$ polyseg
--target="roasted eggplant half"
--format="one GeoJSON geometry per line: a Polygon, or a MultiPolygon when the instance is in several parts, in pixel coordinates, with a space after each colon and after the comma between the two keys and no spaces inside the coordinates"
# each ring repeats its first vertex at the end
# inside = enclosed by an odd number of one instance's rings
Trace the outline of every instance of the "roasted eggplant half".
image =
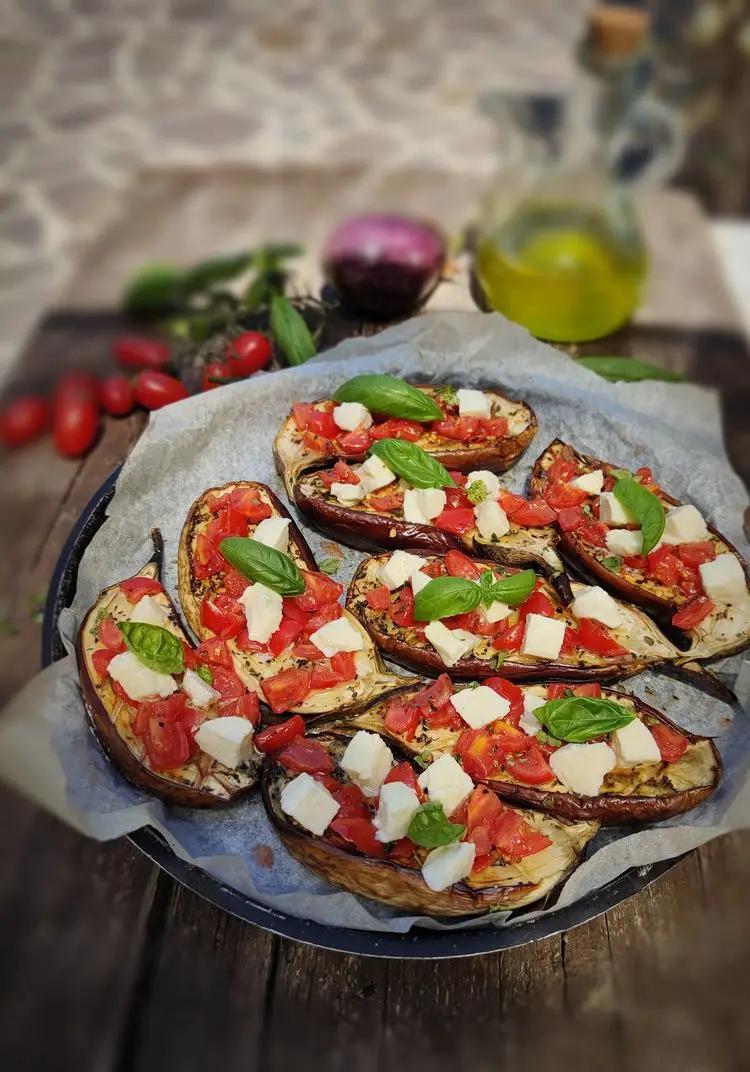
{"type": "MultiPolygon", "coordinates": [[[[579,621],[550,584],[538,576],[532,595],[523,605],[498,611],[503,616],[490,623],[483,608],[445,618],[440,623],[457,636],[443,639],[470,644],[465,653],[449,663],[428,638],[431,623],[415,621],[412,579],[392,590],[383,581],[383,571],[392,557],[387,553],[363,559],[352,580],[347,597],[347,607],[363,623],[383,653],[393,661],[421,673],[436,675],[446,671],[455,680],[481,679],[499,674],[514,681],[611,682],[621,680],[665,663],[680,663],[682,655],[641,609],[617,601],[621,624],[609,629],[592,620],[579,621]],[[526,620],[532,615],[561,623],[557,630],[563,639],[560,652],[552,657],[524,653],[526,620]]],[[[415,556],[423,561],[419,571],[434,579],[446,575],[478,578],[486,570],[499,580],[519,571],[489,561],[479,562],[454,551],[446,556],[415,556]]],[[[574,581],[572,588],[574,597],[588,587],[574,581]]]]}
{"type": "MultiPolygon", "coordinates": [[[[502,677],[486,679],[484,686],[454,686],[446,674],[435,681],[376,704],[350,721],[346,730],[377,732],[404,753],[423,763],[445,753],[456,757],[473,780],[491,786],[503,800],[541,810],[569,820],[593,819],[610,824],[657,821],[688,811],[704,801],[716,789],[721,773],[721,759],[713,742],[680,729],[663,714],[633,695],[595,685],[571,686],[565,682],[520,686],[502,677]],[[554,756],[566,743],[545,731],[542,710],[548,701],[569,698],[578,721],[566,716],[579,742],[586,736],[585,722],[602,718],[597,700],[615,702],[648,730],[646,735],[638,727],[606,733],[595,733],[601,723],[593,725],[591,740],[608,743],[613,753],[604,757],[613,765],[597,787],[594,770],[566,772],[564,755],[561,775],[556,773],[554,756]],[[593,774],[594,782],[581,794],[582,784],[593,774]],[[451,700],[458,695],[458,708],[451,700]],[[576,707],[576,698],[586,701],[576,707]],[[495,721],[485,721],[500,712],[495,721]]],[[[559,704],[554,716],[560,723],[561,713],[559,704]]]]}
{"type": "Polygon", "coordinates": [[[240,482],[209,489],[192,505],[182,531],[178,559],[179,591],[182,609],[190,628],[203,641],[217,637],[225,642],[235,671],[248,688],[256,690],[275,714],[289,711],[310,717],[335,711],[342,715],[360,710],[379,698],[410,683],[407,678],[387,672],[366,628],[338,602],[344,588],[335,580],[317,571],[315,560],[302,535],[276,496],[264,484],[240,482]],[[218,552],[222,540],[230,536],[257,536],[276,540],[303,575],[306,591],[298,597],[284,597],[280,627],[266,643],[250,640],[247,627],[255,611],[243,607],[242,598],[251,583],[218,552]],[[309,639],[319,627],[341,618],[358,634],[350,650],[326,657],[309,639]],[[288,523],[269,537],[258,526],[272,518],[288,523]]]}
{"type": "MultiPolygon", "coordinates": [[[[491,910],[511,910],[538,900],[555,888],[576,866],[586,845],[599,827],[591,821],[573,823],[502,804],[492,791],[464,777],[461,804],[446,818],[443,807],[421,808],[430,801],[417,780],[420,770],[404,762],[392,767],[386,781],[401,781],[401,799],[411,788],[413,805],[426,812],[426,825],[436,822],[448,829],[454,845],[432,841],[445,847],[431,850],[406,835],[387,842],[378,840],[394,817],[382,813],[385,784],[381,786],[378,807],[373,795],[367,796],[345,771],[348,739],[326,734],[304,741],[306,771],[312,769],[315,776],[300,772],[299,762],[283,751],[264,765],[261,786],[264,805],[289,853],[319,876],[355,894],[382,902],[393,908],[437,916],[472,916],[491,910]]],[[[368,743],[384,750],[381,738],[368,743]]]]}
{"type": "Polygon", "coordinates": [[[226,668],[212,664],[188,643],[175,610],[160,582],[161,545],[158,540],[155,556],[136,576],[104,589],[85,618],[78,634],[77,657],[82,692],[90,723],[105,753],[127,779],[166,802],[193,807],[210,807],[230,803],[253,788],[259,777],[260,757],[247,730],[238,724],[241,718],[251,730],[258,718],[258,702],[226,668]],[[152,676],[155,651],[158,665],[181,664],[182,668],[171,676],[160,672],[152,676]],[[141,624],[141,629],[131,629],[127,644],[117,623],[141,624]],[[150,651],[151,668],[140,663],[137,652],[150,651]],[[134,681],[141,699],[133,700],[125,689],[134,681]],[[198,745],[200,740],[224,759],[224,763],[198,745]],[[161,694],[143,695],[152,680],[161,694]],[[234,715],[227,740],[226,718],[234,715]],[[213,734],[203,735],[214,720],[213,734]],[[127,656],[113,665],[118,655],[127,656]]]}
{"type": "Polygon", "coordinates": [[[683,503],[666,493],[656,482],[650,468],[641,468],[634,475],[600,459],[576,451],[571,445],[555,439],[534,464],[531,489],[558,510],[561,554],[575,570],[614,592],[620,597],[644,607],[660,621],[676,629],[676,638],[684,637],[685,656],[695,660],[728,656],[750,646],[750,602],[745,561],[733,545],[703,519],[694,506],[683,503]],[[666,516],[664,535],[649,555],[621,553],[628,540],[641,540],[637,520],[614,501],[613,488],[622,474],[631,477],[660,501],[666,516]],[[574,482],[592,480],[589,489],[596,489],[600,473],[602,478],[601,490],[587,490],[574,482]]]}
{"type": "Polygon", "coordinates": [[[507,470],[520,458],[536,434],[537,422],[533,410],[524,402],[512,400],[497,390],[483,391],[490,407],[490,417],[486,419],[460,417],[455,389],[446,385],[416,385],[418,389],[436,403],[443,412],[442,420],[419,421],[390,418],[373,412],[368,417],[372,424],[348,430],[340,427],[332,417],[338,403],[331,399],[295,404],[283,423],[275,441],[274,454],[277,467],[291,499],[299,476],[305,471],[329,465],[337,459],[348,461],[363,461],[370,446],[376,439],[392,436],[415,442],[450,469],[465,471],[476,469],[500,472],[507,470]]]}

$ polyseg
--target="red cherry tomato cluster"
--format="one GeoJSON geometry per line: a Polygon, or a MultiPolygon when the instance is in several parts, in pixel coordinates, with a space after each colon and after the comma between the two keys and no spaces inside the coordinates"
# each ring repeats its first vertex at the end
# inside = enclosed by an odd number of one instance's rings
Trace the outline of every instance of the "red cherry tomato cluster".
{"type": "Polygon", "coordinates": [[[267,366],[272,356],[272,346],[268,339],[260,332],[246,331],[228,343],[221,358],[208,363],[204,369],[201,384],[201,391],[211,390],[225,383],[243,379],[267,366]]]}

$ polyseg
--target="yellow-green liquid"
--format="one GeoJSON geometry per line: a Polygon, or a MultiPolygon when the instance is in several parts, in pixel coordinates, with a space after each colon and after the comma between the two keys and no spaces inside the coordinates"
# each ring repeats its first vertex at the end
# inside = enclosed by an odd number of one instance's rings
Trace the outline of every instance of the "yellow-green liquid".
{"type": "Polygon", "coordinates": [[[614,232],[600,212],[562,204],[529,203],[479,242],[475,265],[476,273],[490,306],[545,340],[572,342],[590,340],[609,334],[626,322],[638,304],[647,270],[647,259],[636,230],[629,231],[625,237],[614,232]]]}

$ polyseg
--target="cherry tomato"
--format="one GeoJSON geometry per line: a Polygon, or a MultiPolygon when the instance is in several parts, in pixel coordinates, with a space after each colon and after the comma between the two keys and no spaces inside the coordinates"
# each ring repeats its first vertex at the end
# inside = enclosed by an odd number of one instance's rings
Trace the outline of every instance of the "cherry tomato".
{"type": "Polygon", "coordinates": [[[57,407],[64,401],[87,401],[98,405],[99,393],[99,387],[95,376],[89,372],[79,370],[66,373],[59,379],[55,389],[55,406],[57,407]]]}
{"type": "Polygon", "coordinates": [[[473,581],[478,581],[481,575],[481,570],[468,556],[457,550],[449,550],[445,557],[445,566],[448,574],[473,581]]]}
{"type": "Polygon", "coordinates": [[[316,613],[326,606],[337,602],[343,591],[343,585],[324,574],[316,571],[306,571],[302,571],[305,587],[305,592],[299,596],[290,597],[289,602],[302,614],[316,613]]]}
{"type": "Polygon", "coordinates": [[[19,447],[38,439],[48,427],[51,413],[51,408],[48,402],[40,396],[28,395],[18,398],[7,405],[0,414],[0,441],[8,447],[19,447]]]}
{"type": "Polygon", "coordinates": [[[522,618],[517,624],[508,628],[497,634],[493,642],[493,649],[504,651],[519,651],[522,644],[525,630],[525,622],[522,618]]]}
{"type": "Polygon", "coordinates": [[[523,620],[531,613],[537,614],[546,617],[554,617],[554,606],[544,592],[537,590],[517,609],[523,620]]]}
{"type": "Polygon", "coordinates": [[[278,761],[289,770],[298,773],[306,772],[312,774],[317,773],[324,774],[329,773],[335,769],[335,764],[332,758],[323,746],[318,742],[299,736],[285,746],[278,754],[278,761]]]}
{"type": "Polygon", "coordinates": [[[154,595],[164,590],[161,583],[153,578],[137,576],[119,582],[119,587],[129,602],[134,604],[139,602],[145,595],[154,595]]]}
{"type": "Polygon", "coordinates": [[[125,416],[131,412],[135,403],[135,397],[133,387],[125,375],[115,374],[105,378],[99,385],[99,398],[102,408],[109,414],[113,416],[125,416]]]}
{"type": "Polygon", "coordinates": [[[72,391],[58,394],[56,398],[53,422],[53,438],[56,449],[63,456],[73,458],[82,456],[90,450],[97,437],[100,424],[98,402],[93,401],[82,392],[78,395],[72,391]]]}
{"type": "Polygon", "coordinates": [[[115,341],[114,348],[116,360],[121,367],[130,370],[160,370],[170,363],[170,349],[164,342],[140,336],[122,336],[115,341]]]}
{"type": "Polygon", "coordinates": [[[184,385],[176,378],[159,371],[142,371],[136,377],[134,383],[135,396],[138,403],[148,410],[155,410],[188,397],[188,393],[184,385]]]}
{"type": "Polygon", "coordinates": [[[238,377],[234,377],[227,361],[215,360],[206,364],[202,370],[200,390],[204,392],[215,389],[224,383],[238,377]]]}
{"type": "Polygon", "coordinates": [[[399,627],[404,628],[415,625],[414,612],[414,594],[411,587],[404,587],[398,594],[391,606],[389,612],[392,621],[399,627]]]}
{"type": "Polygon", "coordinates": [[[675,627],[686,630],[693,628],[710,615],[715,608],[715,604],[706,596],[699,596],[676,612],[672,618],[672,623],[675,627]]]}
{"type": "Polygon", "coordinates": [[[246,377],[266,367],[272,357],[272,347],[265,335],[256,331],[246,331],[230,341],[225,350],[224,355],[227,365],[235,376],[246,377]]]}
{"type": "Polygon", "coordinates": [[[279,724],[268,726],[255,735],[254,740],[255,747],[260,751],[266,753],[276,751],[284,747],[296,738],[302,736],[305,730],[305,724],[303,718],[297,714],[279,724]]]}
{"type": "Polygon", "coordinates": [[[307,669],[289,669],[282,671],[278,674],[263,681],[261,686],[267,703],[275,713],[279,714],[301,703],[307,696],[311,690],[311,671],[307,669]]]}
{"type": "Polygon", "coordinates": [[[677,761],[684,753],[688,746],[688,739],[674,729],[660,723],[656,723],[648,727],[656,742],[660,752],[662,761],[669,763],[677,761]]]}

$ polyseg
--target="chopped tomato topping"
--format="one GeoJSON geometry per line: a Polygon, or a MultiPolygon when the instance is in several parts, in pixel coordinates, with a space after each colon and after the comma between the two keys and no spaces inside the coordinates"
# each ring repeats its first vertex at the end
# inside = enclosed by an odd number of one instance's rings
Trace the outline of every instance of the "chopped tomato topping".
{"type": "Polygon", "coordinates": [[[501,506],[509,518],[512,518],[516,510],[527,505],[527,501],[521,496],[511,492],[506,489],[501,488],[498,496],[498,500],[501,506]]]}
{"type": "Polygon", "coordinates": [[[193,557],[193,570],[195,577],[199,580],[205,580],[227,566],[226,560],[222,557],[213,541],[205,533],[197,533],[193,557]]]}
{"type": "Polygon", "coordinates": [[[556,520],[555,511],[540,497],[515,507],[510,519],[516,524],[527,527],[540,527],[548,525],[556,520]]]}
{"type": "Polygon", "coordinates": [[[554,483],[560,482],[567,483],[576,475],[578,467],[577,463],[574,459],[559,455],[551,464],[547,470],[546,475],[549,482],[554,483]]]}
{"type": "Polygon", "coordinates": [[[496,437],[503,437],[508,435],[508,419],[504,417],[482,418],[482,430],[485,436],[489,438],[496,437]]]}
{"type": "Polygon", "coordinates": [[[481,573],[480,567],[467,556],[460,551],[456,550],[449,550],[445,557],[445,567],[449,575],[459,577],[473,581],[479,580],[481,573]]]}
{"type": "Polygon", "coordinates": [[[581,645],[579,632],[570,626],[566,626],[563,641],[561,648],[560,654],[570,655],[581,645]]]}
{"type": "Polygon", "coordinates": [[[647,556],[637,555],[635,556],[628,556],[623,559],[624,565],[632,569],[645,572],[648,566],[648,560],[647,556]]]}
{"type": "Polygon", "coordinates": [[[530,785],[542,784],[553,779],[554,775],[545,757],[537,744],[533,743],[531,747],[520,753],[508,755],[505,760],[505,769],[517,780],[530,785]]]}
{"type": "Polygon", "coordinates": [[[355,430],[339,436],[337,441],[340,449],[347,454],[354,455],[360,455],[365,454],[372,444],[372,438],[369,429],[355,429],[355,430]]]}
{"type": "Polygon", "coordinates": [[[602,695],[601,685],[595,682],[591,683],[574,686],[573,689],[574,694],[578,696],[585,697],[600,698],[602,695]]]}
{"type": "Polygon", "coordinates": [[[313,662],[324,658],[322,652],[313,644],[309,642],[302,642],[295,645],[292,649],[292,654],[295,659],[299,659],[305,662],[313,662]]]}
{"type": "Polygon", "coordinates": [[[537,831],[530,823],[526,821],[516,812],[504,807],[501,814],[494,822],[494,843],[505,859],[511,862],[519,861],[546,849],[552,845],[552,841],[546,836],[537,831]]]}
{"type": "Polygon", "coordinates": [[[387,784],[396,782],[400,782],[406,785],[413,790],[416,795],[421,799],[422,793],[417,780],[417,776],[411,765],[407,762],[400,762],[392,767],[385,779],[383,784],[387,784]]]}
{"type": "Polygon", "coordinates": [[[147,595],[154,595],[163,591],[163,587],[160,582],[152,578],[136,576],[132,578],[119,582],[119,587],[129,602],[134,604],[139,602],[141,598],[147,595]]]}
{"type": "Polygon", "coordinates": [[[460,758],[465,771],[471,777],[477,780],[482,780],[497,774],[502,767],[504,755],[502,745],[499,739],[485,730],[465,729],[456,743],[456,755],[460,758]]]}
{"type": "Polygon", "coordinates": [[[404,496],[403,492],[397,490],[376,494],[368,496],[368,502],[376,511],[385,513],[397,510],[403,506],[404,496]]]}
{"type": "Polygon", "coordinates": [[[565,532],[574,531],[586,523],[586,516],[580,506],[573,506],[561,509],[557,512],[557,522],[561,530],[565,532]]]}
{"type": "Polygon", "coordinates": [[[300,715],[294,715],[280,724],[268,726],[256,734],[254,738],[254,745],[260,752],[267,753],[279,750],[296,738],[304,734],[305,726],[304,721],[300,715]]]}
{"type": "Polygon", "coordinates": [[[665,545],[651,552],[647,557],[647,577],[656,580],[669,587],[675,586],[678,578],[678,567],[679,561],[669,546],[665,545]]]}
{"type": "Polygon", "coordinates": [[[428,686],[424,688],[414,695],[411,702],[424,714],[438,709],[451,700],[453,693],[453,687],[450,677],[444,673],[428,686]]]}
{"type": "Polygon", "coordinates": [[[435,433],[449,439],[461,442],[467,442],[484,438],[487,434],[482,419],[473,417],[448,417],[441,421],[437,421],[432,427],[435,433]]]}
{"type": "Polygon", "coordinates": [[[219,711],[222,716],[236,716],[245,718],[255,726],[258,724],[260,716],[259,707],[259,700],[257,694],[253,692],[245,692],[240,696],[234,696],[219,700],[218,705],[219,711]]]}
{"type": "Polygon", "coordinates": [[[196,659],[198,663],[207,663],[213,666],[220,666],[229,669],[232,667],[232,660],[225,641],[218,637],[205,639],[195,650],[196,659]]]}
{"type": "Polygon", "coordinates": [[[338,460],[332,469],[321,472],[321,478],[328,488],[337,483],[356,485],[360,483],[360,479],[356,472],[344,461],[338,460]]]}
{"type": "Polygon", "coordinates": [[[579,621],[578,629],[579,645],[588,651],[607,657],[616,657],[627,655],[628,651],[612,638],[607,628],[592,619],[583,619],[579,621]]]}
{"type": "Polygon", "coordinates": [[[343,585],[323,573],[301,570],[305,584],[305,592],[298,596],[284,598],[284,613],[293,614],[296,610],[305,615],[318,612],[325,606],[336,603],[343,592],[343,585]]]}
{"type": "Polygon", "coordinates": [[[291,646],[303,630],[303,624],[302,620],[288,617],[284,617],[281,622],[279,628],[270,638],[268,642],[268,649],[274,657],[278,657],[281,653],[291,646]]]}
{"type": "Polygon", "coordinates": [[[448,470],[449,474],[457,487],[463,488],[467,485],[468,479],[467,474],[456,470],[448,470]]]}
{"type": "MultiPolygon", "coordinates": [[[[226,568],[222,580],[225,591],[230,595],[237,598],[242,595],[248,586],[249,582],[239,571],[232,568],[226,568]]],[[[224,563],[225,568],[227,563],[224,563]]]]}
{"type": "Polygon", "coordinates": [[[660,723],[655,723],[648,727],[656,742],[659,749],[662,761],[668,763],[676,762],[685,752],[689,743],[688,739],[673,728],[660,723]]]}
{"type": "Polygon", "coordinates": [[[100,678],[104,678],[108,673],[109,662],[118,654],[117,650],[109,648],[98,648],[92,652],[91,660],[95,671],[100,678]]]}
{"type": "Polygon", "coordinates": [[[402,439],[415,442],[422,436],[424,429],[418,422],[393,418],[386,421],[369,429],[372,440],[379,440],[389,438],[402,439]]]}
{"type": "Polygon", "coordinates": [[[436,558],[423,564],[420,568],[424,574],[433,579],[438,577],[444,575],[443,565],[440,560],[436,558]]]}
{"type": "Polygon", "coordinates": [[[441,530],[454,535],[462,535],[473,527],[475,519],[473,509],[469,508],[446,508],[434,519],[433,524],[441,530]]]}
{"type": "Polygon", "coordinates": [[[273,511],[270,505],[263,500],[258,489],[253,487],[247,488],[234,488],[230,495],[230,503],[234,512],[243,516],[250,524],[256,524],[263,520],[272,516],[273,511]]]}
{"type": "Polygon", "coordinates": [[[249,523],[247,517],[231,506],[219,510],[217,517],[211,520],[206,527],[206,535],[213,543],[217,547],[223,539],[233,536],[247,536],[249,523]]]}
{"type": "Polygon", "coordinates": [[[548,617],[554,617],[554,607],[552,603],[545,593],[540,590],[536,590],[524,602],[518,609],[519,614],[523,620],[532,613],[548,617]]]}
{"type": "Polygon", "coordinates": [[[569,691],[573,691],[571,686],[565,683],[552,683],[547,686],[547,700],[551,701],[564,698],[569,691]]]}
{"type": "Polygon", "coordinates": [[[587,544],[598,547],[606,547],[607,526],[600,522],[590,520],[575,530],[577,537],[587,544]]]}
{"type": "Polygon", "coordinates": [[[399,627],[407,627],[415,625],[414,612],[414,593],[410,586],[402,588],[394,600],[390,607],[389,614],[392,621],[399,627]]]}
{"type": "Polygon", "coordinates": [[[307,696],[311,690],[311,670],[300,668],[285,670],[274,676],[264,680],[261,684],[262,691],[268,704],[275,713],[281,713],[300,704],[307,696]]]}
{"type": "Polygon", "coordinates": [[[304,626],[303,634],[307,639],[316,631],[324,625],[336,620],[344,614],[342,606],[338,603],[329,603],[322,607],[318,612],[307,619],[304,626]]]}
{"type": "Polygon", "coordinates": [[[396,698],[391,701],[387,709],[384,720],[385,729],[394,734],[403,737],[407,740],[412,740],[421,721],[421,715],[418,709],[408,702],[402,699],[396,698]]]}
{"type": "Polygon", "coordinates": [[[510,708],[506,719],[516,726],[524,710],[524,694],[520,687],[508,680],[498,676],[489,678],[483,683],[509,702],[510,708]]]}
{"type": "Polygon", "coordinates": [[[201,605],[201,621],[204,626],[222,639],[226,639],[237,636],[246,624],[246,617],[242,607],[237,600],[225,593],[208,593],[204,598],[201,605]]]}
{"type": "Polygon", "coordinates": [[[452,509],[464,509],[473,508],[472,504],[467,494],[463,488],[459,487],[445,488],[446,500],[446,507],[452,509]]]}
{"type": "Polygon", "coordinates": [[[328,828],[367,856],[379,858],[386,856],[386,849],[385,844],[377,840],[374,826],[370,818],[347,818],[337,814],[328,828]]]}
{"type": "Polygon", "coordinates": [[[221,699],[226,700],[236,698],[244,694],[245,690],[245,686],[233,669],[220,666],[215,666],[212,671],[213,675],[213,687],[220,693],[221,699]]]}
{"type": "Polygon", "coordinates": [[[682,562],[687,566],[696,570],[699,565],[716,559],[716,544],[711,540],[681,544],[677,549],[677,553],[682,562]]]}
{"type": "Polygon", "coordinates": [[[699,596],[676,612],[672,618],[672,623],[675,627],[686,630],[693,628],[711,614],[715,608],[715,604],[706,596],[699,596]]]}
{"type": "Polygon", "coordinates": [[[313,404],[297,403],[293,405],[293,414],[296,425],[299,431],[308,431],[318,436],[329,439],[336,438],[340,431],[333,418],[332,414],[323,409],[318,409],[313,404]]]}
{"type": "Polygon", "coordinates": [[[367,592],[366,597],[366,602],[371,609],[379,611],[385,610],[390,604],[390,591],[387,586],[381,585],[367,592]]]}
{"type": "Polygon", "coordinates": [[[506,628],[495,636],[493,643],[493,647],[497,650],[512,652],[520,650],[524,635],[525,627],[525,622],[522,618],[516,625],[506,628]]]}
{"type": "Polygon", "coordinates": [[[319,776],[319,778],[326,778],[333,782],[329,789],[334,798],[340,806],[336,818],[341,819],[359,818],[370,819],[370,809],[367,799],[361,789],[355,783],[343,784],[339,783],[327,776],[319,776]]]}
{"type": "Polygon", "coordinates": [[[123,635],[114,619],[109,617],[104,617],[99,624],[99,639],[107,648],[113,650],[114,653],[122,652],[126,650],[126,646],[123,635]]]}
{"type": "Polygon", "coordinates": [[[548,485],[543,494],[545,500],[556,512],[583,503],[587,497],[587,493],[583,489],[567,483],[558,483],[548,485]]]}
{"type": "Polygon", "coordinates": [[[335,768],[335,764],[332,758],[321,743],[299,736],[284,746],[277,756],[279,762],[287,769],[296,773],[324,774],[332,772],[335,768]]]}
{"type": "Polygon", "coordinates": [[[150,766],[155,770],[163,771],[181,767],[189,760],[191,752],[191,745],[186,728],[178,723],[164,721],[158,718],[150,718],[148,725],[148,729],[142,736],[150,766]]]}

